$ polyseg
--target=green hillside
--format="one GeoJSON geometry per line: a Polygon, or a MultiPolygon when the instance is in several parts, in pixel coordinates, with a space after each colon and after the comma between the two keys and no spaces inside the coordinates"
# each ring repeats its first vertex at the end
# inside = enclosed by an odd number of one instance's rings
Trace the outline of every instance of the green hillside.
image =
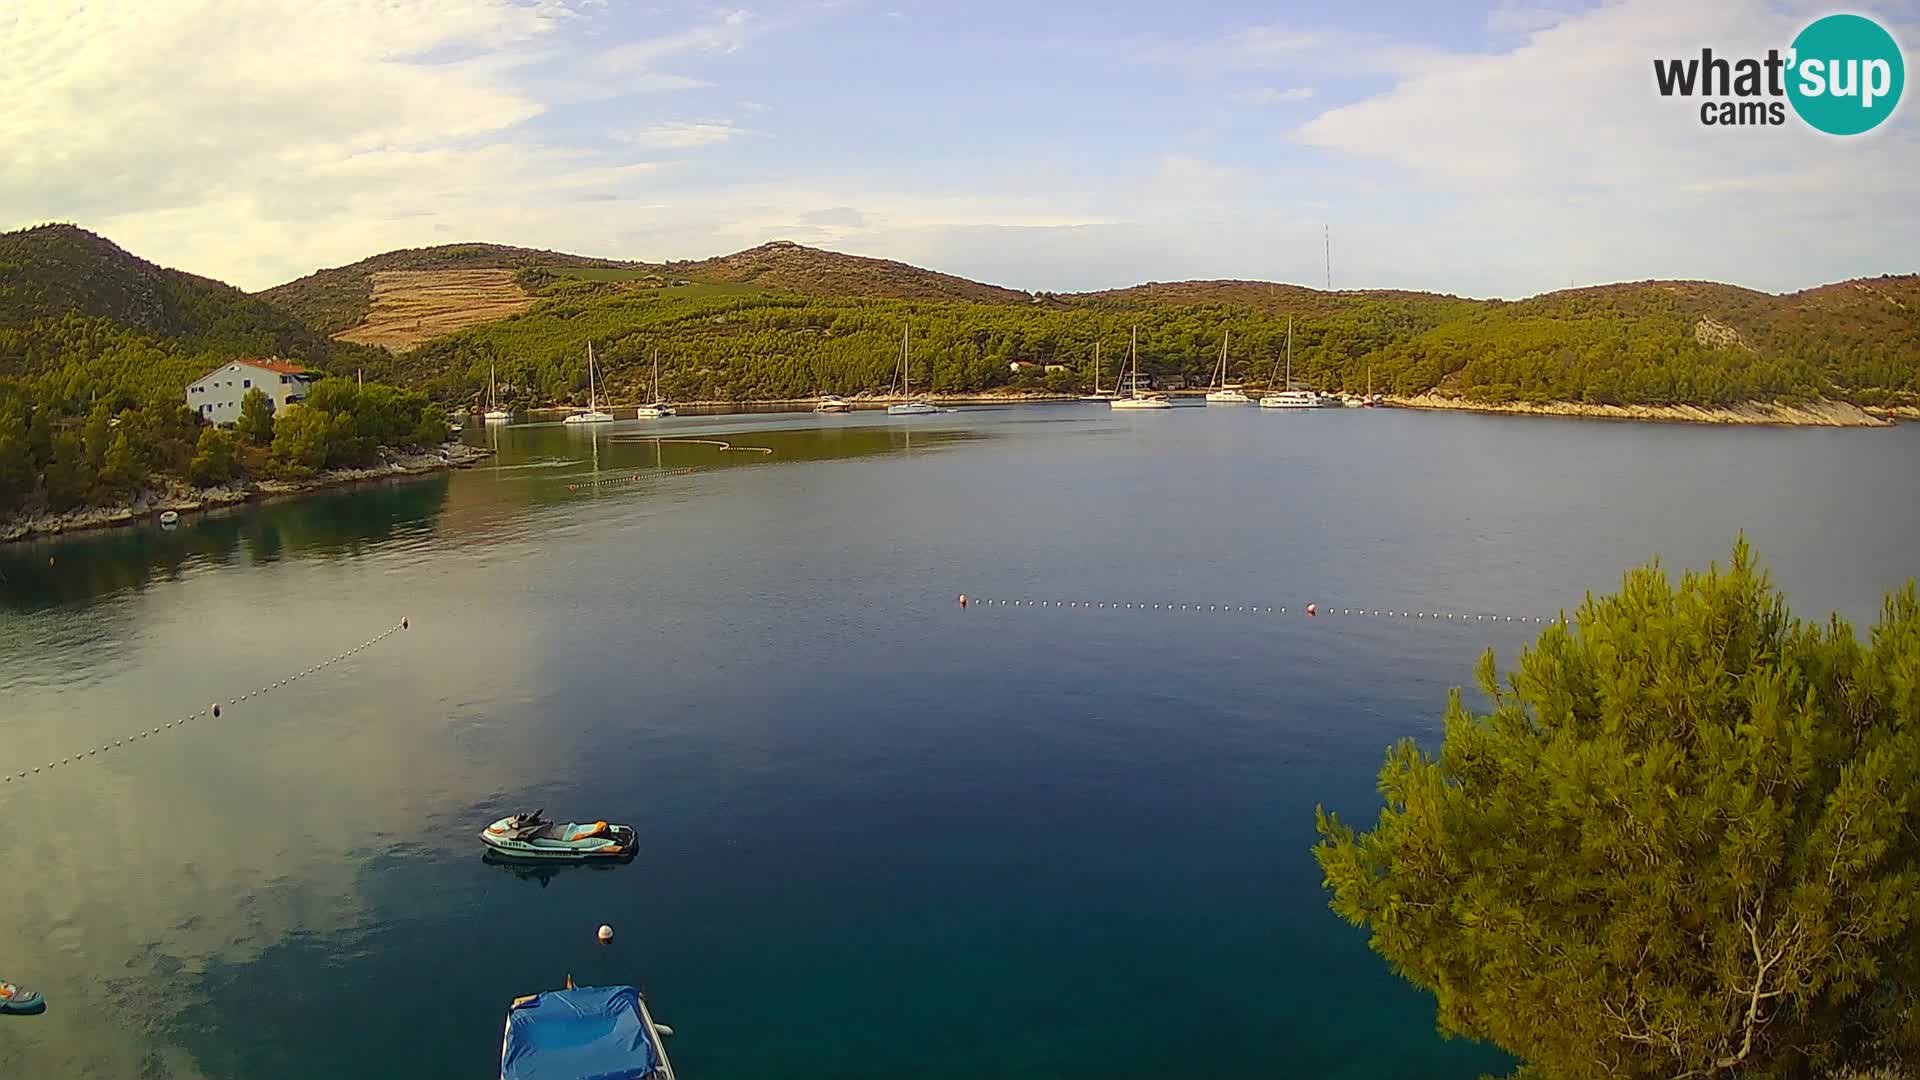
{"type": "Polygon", "coordinates": [[[1020,305],[811,296],[773,291],[720,297],[694,287],[634,289],[617,282],[549,277],[533,283],[541,301],[523,313],[428,342],[378,366],[386,377],[456,401],[477,393],[493,363],[521,403],[562,402],[584,390],[585,345],[594,341],[615,396],[635,396],[654,346],[661,348],[663,390],[679,400],[793,397],[884,388],[893,381],[902,322],[913,325],[914,384],[944,391],[975,391],[1013,384],[1012,359],[1068,365],[1074,374],[1052,376],[1056,390],[1088,385],[1095,343],[1102,343],[1104,385],[1110,385],[1136,325],[1143,371],[1206,381],[1229,330],[1232,377],[1257,384],[1278,378],[1289,314],[1294,318],[1294,382],[1325,390],[1447,394],[1484,402],[1557,400],[1601,404],[1732,404],[1740,401],[1829,397],[1870,405],[1920,394],[1920,303],[1915,278],[1884,278],[1777,296],[1708,283],[1646,282],[1556,293],[1517,302],[1479,301],[1412,292],[1327,292],[1246,282],[1197,282],[1094,294],[1051,296],[1020,305]]]}
{"type": "Polygon", "coordinates": [[[373,351],[332,341],[282,309],[223,283],[154,265],[85,230],[69,225],[49,225],[0,235],[0,383],[12,384],[14,391],[77,413],[103,397],[133,404],[148,400],[177,400],[188,382],[224,359],[241,356],[279,356],[318,368],[354,366],[373,351]]]}

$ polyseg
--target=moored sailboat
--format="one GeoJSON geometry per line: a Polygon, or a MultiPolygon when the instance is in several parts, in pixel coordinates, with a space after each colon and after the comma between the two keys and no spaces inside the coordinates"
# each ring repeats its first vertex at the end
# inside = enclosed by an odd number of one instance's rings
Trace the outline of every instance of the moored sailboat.
{"type": "Polygon", "coordinates": [[[588,368],[590,387],[590,402],[588,411],[571,414],[564,419],[563,424],[573,424],[606,423],[614,420],[613,415],[597,410],[597,383],[594,356],[591,342],[588,342],[588,368]]]}

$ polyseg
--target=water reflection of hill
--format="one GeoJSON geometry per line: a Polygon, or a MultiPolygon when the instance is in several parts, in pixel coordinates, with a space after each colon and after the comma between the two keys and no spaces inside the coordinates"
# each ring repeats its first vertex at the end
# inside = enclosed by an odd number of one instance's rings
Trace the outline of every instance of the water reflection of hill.
{"type": "Polygon", "coordinates": [[[564,505],[579,498],[580,485],[612,478],[635,482],[629,493],[644,497],[647,482],[715,470],[929,451],[986,437],[978,427],[920,428],[859,420],[823,427],[811,416],[793,415],[784,426],[763,414],[689,418],[690,422],[648,428],[626,423],[586,430],[551,423],[477,432],[471,441],[496,449],[494,460],[458,474],[355,487],[298,498],[191,516],[174,530],[146,524],[0,546],[0,610],[41,610],[143,588],[215,565],[268,563],[288,557],[348,558],[374,548],[449,532],[495,532],[498,539],[519,539],[540,524],[526,515],[529,509],[564,505]],[[722,448],[703,440],[771,450],[771,454],[722,448]]]}
{"type": "Polygon", "coordinates": [[[355,555],[372,546],[430,532],[448,500],[449,477],[441,476],[390,483],[371,484],[299,498],[194,515],[172,530],[154,524],[102,530],[0,547],[0,609],[32,610],[93,599],[241,559],[250,564],[268,563],[290,556],[330,558],[355,555]]]}

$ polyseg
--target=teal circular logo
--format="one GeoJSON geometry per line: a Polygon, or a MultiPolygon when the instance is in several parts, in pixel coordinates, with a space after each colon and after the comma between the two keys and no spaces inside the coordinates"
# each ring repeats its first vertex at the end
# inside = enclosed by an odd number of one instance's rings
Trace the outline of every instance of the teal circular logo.
{"type": "Polygon", "coordinates": [[[1798,116],[1817,130],[1834,135],[1854,135],[1869,131],[1892,114],[1904,87],[1904,62],[1898,46],[1890,34],[1873,20],[1854,14],[1837,14],[1820,18],[1803,29],[1792,43],[1788,97],[1798,116]]]}

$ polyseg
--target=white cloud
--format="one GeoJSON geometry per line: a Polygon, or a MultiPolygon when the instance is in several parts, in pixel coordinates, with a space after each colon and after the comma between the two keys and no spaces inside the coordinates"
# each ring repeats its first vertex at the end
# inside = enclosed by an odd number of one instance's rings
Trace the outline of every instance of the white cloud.
{"type": "Polygon", "coordinates": [[[1270,105],[1305,102],[1316,97],[1316,90],[1311,87],[1297,87],[1285,89],[1270,87],[1263,87],[1238,92],[1232,95],[1232,99],[1243,104],[1260,105],[1270,105]]]}
{"type": "Polygon", "coordinates": [[[688,149],[723,142],[745,133],[743,129],[721,121],[666,121],[631,131],[615,133],[615,139],[645,149],[688,149]]]}

